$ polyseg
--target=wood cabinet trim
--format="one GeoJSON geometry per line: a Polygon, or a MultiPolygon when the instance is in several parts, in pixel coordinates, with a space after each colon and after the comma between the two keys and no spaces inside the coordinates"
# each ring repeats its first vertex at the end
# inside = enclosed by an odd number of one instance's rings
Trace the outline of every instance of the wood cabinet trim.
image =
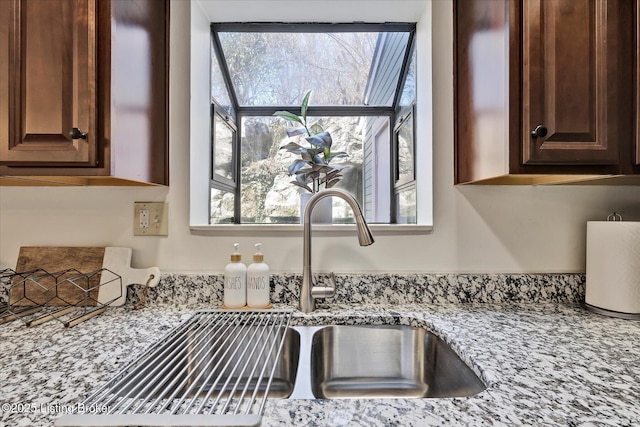
{"type": "Polygon", "coordinates": [[[508,140],[506,129],[509,100],[513,95],[510,89],[510,67],[508,58],[509,44],[509,22],[510,4],[514,4],[516,0],[491,0],[484,2],[464,0],[454,0],[454,7],[454,90],[454,121],[455,183],[467,182],[483,178],[488,170],[497,174],[508,173],[508,154],[504,147],[508,140]],[[499,52],[491,51],[491,46],[500,45],[503,50],[499,52]],[[474,70],[483,69],[483,76],[474,75],[474,70]],[[492,121],[494,117],[499,117],[499,125],[492,121]],[[479,122],[484,123],[484,129],[480,128],[479,122]],[[485,77],[492,81],[489,85],[485,80],[485,77]],[[497,149],[500,155],[493,155],[497,149]],[[485,55],[488,49],[490,56],[485,55]]]}
{"type": "Polygon", "coordinates": [[[635,105],[635,110],[636,114],[635,121],[636,128],[635,143],[635,165],[640,167],[640,0],[636,0],[635,5],[636,12],[635,17],[636,49],[635,54],[636,58],[635,71],[636,80],[635,85],[636,98],[635,105]]]}
{"type": "Polygon", "coordinates": [[[507,112],[508,116],[508,138],[507,145],[509,153],[508,164],[508,169],[509,173],[514,174],[527,173],[521,165],[522,151],[522,144],[520,144],[522,124],[522,119],[524,114],[522,100],[522,55],[521,51],[522,41],[522,4],[520,0],[508,0],[508,6],[509,50],[508,54],[509,68],[509,101],[507,112]]]}

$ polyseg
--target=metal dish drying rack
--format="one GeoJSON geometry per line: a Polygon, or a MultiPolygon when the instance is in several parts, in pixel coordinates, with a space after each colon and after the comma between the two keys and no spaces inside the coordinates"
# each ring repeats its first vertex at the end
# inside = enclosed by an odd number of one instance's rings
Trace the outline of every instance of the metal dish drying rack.
{"type": "Polygon", "coordinates": [[[197,312],[158,341],[80,404],[78,408],[95,408],[88,411],[65,415],[55,421],[56,427],[83,426],[259,426],[269,392],[277,396],[279,391],[278,373],[288,356],[285,343],[293,311],[289,310],[213,310],[197,312]]]}
{"type": "Polygon", "coordinates": [[[110,304],[122,296],[122,276],[104,268],[87,273],[83,273],[75,269],[71,269],[55,272],[49,272],[40,268],[19,272],[8,268],[0,270],[0,325],[18,319],[28,327],[35,326],[53,320],[59,321],[66,327],[72,327],[104,312],[110,304]],[[107,302],[100,302],[97,298],[101,287],[119,283],[120,294],[107,302]]]}

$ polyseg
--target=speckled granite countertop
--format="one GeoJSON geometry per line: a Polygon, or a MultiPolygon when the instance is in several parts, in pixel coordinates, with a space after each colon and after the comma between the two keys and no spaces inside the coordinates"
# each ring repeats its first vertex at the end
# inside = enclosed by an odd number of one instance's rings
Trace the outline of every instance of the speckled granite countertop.
{"type": "MultiPolygon", "coordinates": [[[[489,383],[488,389],[473,397],[445,399],[298,400],[268,400],[262,425],[275,426],[308,426],[551,425],[572,426],[583,425],[640,426],[640,322],[610,318],[587,312],[574,303],[538,302],[534,303],[397,304],[391,305],[336,304],[308,315],[296,314],[296,323],[361,323],[363,318],[385,322],[391,318],[400,323],[412,323],[429,328],[445,338],[489,383]]],[[[138,311],[127,307],[113,309],[74,328],[66,329],[56,321],[29,329],[17,321],[0,326],[0,426],[50,426],[64,407],[76,405],[149,345],[199,308],[213,308],[200,302],[189,305],[156,304],[138,311]]]]}

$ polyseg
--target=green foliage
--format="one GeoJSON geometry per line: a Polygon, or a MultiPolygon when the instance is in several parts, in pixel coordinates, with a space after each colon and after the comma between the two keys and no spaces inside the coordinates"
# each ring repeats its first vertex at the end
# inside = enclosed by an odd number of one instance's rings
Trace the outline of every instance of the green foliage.
{"type": "Polygon", "coordinates": [[[318,192],[322,186],[330,188],[336,185],[343,177],[341,173],[344,167],[329,164],[334,159],[348,156],[347,152],[332,152],[331,147],[333,143],[330,133],[323,130],[319,124],[315,123],[308,125],[307,120],[308,105],[311,91],[307,91],[301,105],[301,116],[285,111],[277,111],[273,115],[294,123],[298,123],[304,127],[287,130],[287,134],[290,138],[306,135],[305,139],[309,144],[308,148],[292,141],[279,148],[300,156],[288,166],[288,175],[296,177],[291,183],[313,193],[318,192]]]}

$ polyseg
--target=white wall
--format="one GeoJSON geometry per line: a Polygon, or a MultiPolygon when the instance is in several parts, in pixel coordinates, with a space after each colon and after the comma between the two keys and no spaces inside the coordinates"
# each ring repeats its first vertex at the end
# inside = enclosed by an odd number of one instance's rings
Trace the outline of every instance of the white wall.
{"type": "MultiPolygon", "coordinates": [[[[360,248],[354,236],[317,237],[314,241],[314,263],[321,270],[333,269],[337,272],[388,271],[452,272],[583,272],[586,221],[602,219],[613,210],[622,213],[626,219],[640,221],[640,187],[453,187],[452,11],[450,2],[436,1],[432,4],[433,22],[434,72],[433,132],[434,192],[434,232],[428,235],[404,236],[381,235],[373,246],[360,248]]],[[[94,245],[129,246],[134,248],[134,267],[157,265],[165,271],[204,272],[222,272],[234,241],[239,241],[248,261],[253,243],[261,240],[267,261],[274,271],[301,272],[302,233],[279,235],[272,233],[257,235],[202,235],[189,230],[189,175],[190,103],[189,60],[190,2],[175,0],[171,5],[170,158],[171,188],[62,188],[0,187],[0,266],[14,267],[19,247],[29,245],[94,245]],[[132,235],[133,201],[169,201],[169,237],[136,237],[132,235]]]]}

